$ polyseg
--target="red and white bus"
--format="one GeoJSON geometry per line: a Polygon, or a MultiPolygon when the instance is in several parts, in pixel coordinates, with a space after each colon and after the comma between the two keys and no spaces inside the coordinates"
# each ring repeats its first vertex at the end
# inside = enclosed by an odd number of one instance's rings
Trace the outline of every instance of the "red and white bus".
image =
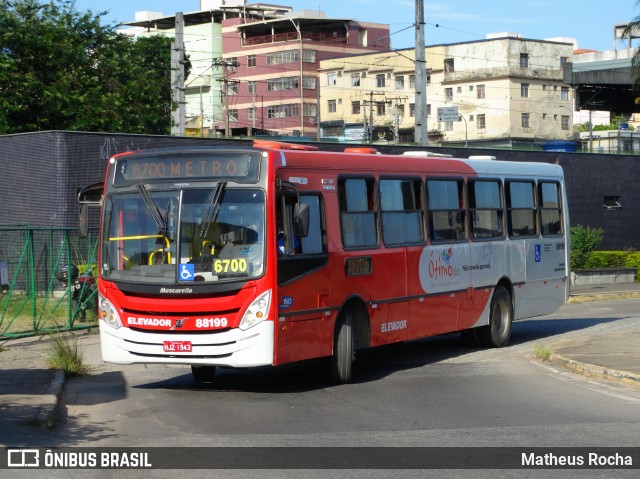
{"type": "Polygon", "coordinates": [[[368,148],[347,149],[343,152],[320,151],[315,147],[257,140],[252,147],[181,147],[120,154],[109,160],[103,192],[99,254],[99,319],[103,360],[114,364],[163,363],[190,365],[196,381],[208,381],[217,367],[242,367],[283,364],[315,358],[330,357],[331,375],[336,382],[350,382],[355,354],[361,349],[461,330],[465,341],[489,347],[505,347],[511,334],[512,321],[553,312],[565,302],[569,292],[569,222],[563,171],[559,165],[477,159],[438,158],[428,154],[382,155],[368,148]]]}

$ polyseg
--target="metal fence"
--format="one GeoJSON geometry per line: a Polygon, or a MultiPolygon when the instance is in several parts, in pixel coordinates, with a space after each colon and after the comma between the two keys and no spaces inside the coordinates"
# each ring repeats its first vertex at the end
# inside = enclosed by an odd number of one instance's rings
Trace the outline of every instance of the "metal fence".
{"type": "Polygon", "coordinates": [[[97,288],[89,286],[89,282],[76,282],[73,275],[61,276],[65,267],[67,272],[76,267],[80,274],[87,273],[92,274],[91,281],[96,281],[97,231],[91,231],[86,238],[79,237],[77,230],[68,228],[33,228],[26,226],[0,226],[0,339],[95,327],[97,326],[97,288]]]}

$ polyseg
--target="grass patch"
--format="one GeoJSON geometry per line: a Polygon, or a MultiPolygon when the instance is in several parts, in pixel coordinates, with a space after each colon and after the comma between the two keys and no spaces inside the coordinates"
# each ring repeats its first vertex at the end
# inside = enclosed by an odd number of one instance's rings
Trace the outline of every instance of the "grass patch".
{"type": "Polygon", "coordinates": [[[541,361],[547,361],[551,359],[552,353],[551,349],[547,346],[538,345],[540,346],[536,346],[534,350],[534,354],[536,358],[537,359],[541,361]]]}
{"type": "Polygon", "coordinates": [[[87,374],[90,368],[83,360],[82,356],[78,349],[77,341],[72,337],[58,333],[51,336],[52,340],[52,345],[50,353],[47,359],[49,367],[62,370],[66,377],[73,377],[87,374]]]}

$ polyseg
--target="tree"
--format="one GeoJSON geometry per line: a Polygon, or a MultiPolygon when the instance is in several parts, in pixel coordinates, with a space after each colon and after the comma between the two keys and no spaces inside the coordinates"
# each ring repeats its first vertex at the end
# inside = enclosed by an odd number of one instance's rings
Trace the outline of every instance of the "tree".
{"type": "Polygon", "coordinates": [[[106,13],[80,12],[76,10],[75,0],[51,0],[45,4],[39,0],[0,0],[0,134],[46,130],[101,131],[131,133],[169,134],[171,125],[170,38],[157,35],[136,40],[117,32],[114,27],[101,25],[101,19],[106,13]]]}

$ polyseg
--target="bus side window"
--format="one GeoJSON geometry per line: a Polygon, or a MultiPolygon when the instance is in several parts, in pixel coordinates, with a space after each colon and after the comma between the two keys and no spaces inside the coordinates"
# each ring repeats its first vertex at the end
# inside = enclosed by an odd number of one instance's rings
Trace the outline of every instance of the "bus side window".
{"type": "Polygon", "coordinates": [[[534,191],[534,183],[531,181],[507,181],[506,186],[507,206],[509,225],[509,237],[532,236],[537,235],[536,224],[536,211],[534,191]]]}
{"type": "Polygon", "coordinates": [[[469,182],[469,198],[471,229],[473,240],[479,240],[493,238],[498,238],[504,236],[503,219],[503,211],[501,189],[501,183],[497,180],[475,180],[469,182]]]}
{"type": "Polygon", "coordinates": [[[464,204],[462,200],[463,196],[463,188],[464,184],[462,180],[427,180],[427,190],[428,212],[430,235],[431,242],[437,242],[460,241],[466,239],[466,214],[464,204]]]}
{"type": "Polygon", "coordinates": [[[371,178],[344,178],[339,180],[339,197],[340,219],[343,244],[345,248],[360,248],[377,247],[378,243],[377,230],[377,214],[374,197],[375,180],[371,178]]]}
{"type": "Polygon", "coordinates": [[[560,198],[560,187],[558,183],[554,182],[540,182],[538,186],[538,203],[540,207],[540,211],[541,231],[543,236],[561,235],[563,232],[561,220],[562,216],[560,198]]]}

